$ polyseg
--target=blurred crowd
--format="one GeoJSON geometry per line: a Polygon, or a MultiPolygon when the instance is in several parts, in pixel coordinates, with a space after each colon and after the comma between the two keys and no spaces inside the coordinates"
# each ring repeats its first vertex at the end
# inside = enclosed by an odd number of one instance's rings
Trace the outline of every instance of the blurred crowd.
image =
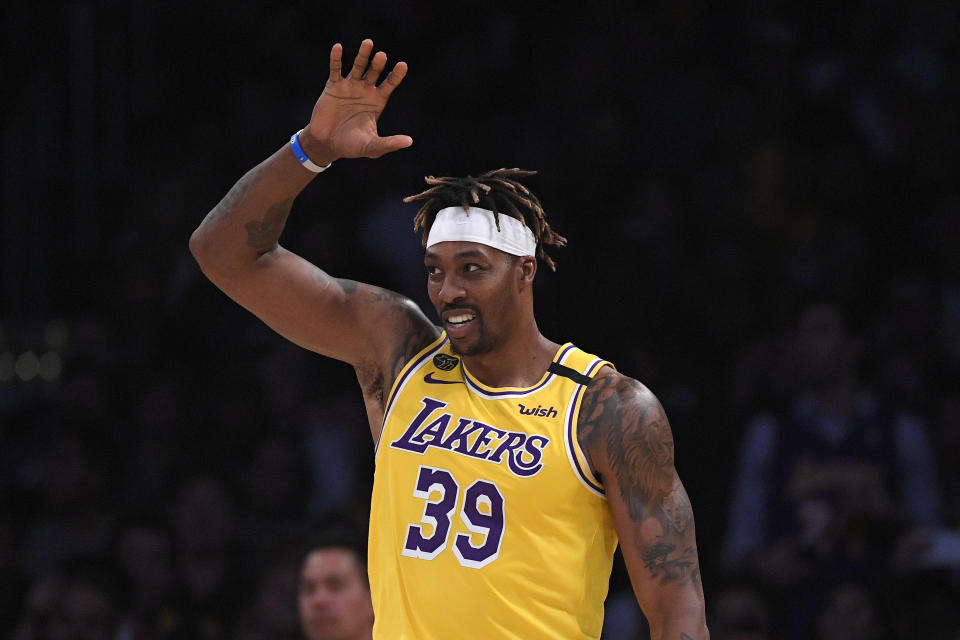
{"type": "MultiPolygon", "coordinates": [[[[427,308],[420,246],[404,196],[420,191],[424,174],[457,175],[510,165],[540,170],[529,184],[570,246],[556,255],[560,271],[538,275],[538,319],[544,335],[602,355],[658,393],[674,426],[678,469],[694,504],[709,622],[714,640],[960,638],[960,227],[960,122],[957,85],[958,8],[946,0],[841,3],[815,10],[809,4],[683,1],[543,13],[534,8],[399,3],[353,10],[307,4],[76,1],[6,8],[0,270],[0,636],[26,640],[302,638],[297,613],[304,531],[315,522],[336,520],[365,531],[373,468],[372,445],[352,370],[289,345],[207,283],[186,250],[189,233],[239,176],[302,128],[325,79],[329,44],[343,40],[348,57],[365,35],[412,68],[381,120],[382,131],[413,135],[414,147],[377,161],[338,162],[298,199],[282,243],[332,273],[397,289],[427,308]]],[[[634,640],[648,633],[621,564],[611,580],[604,638],[634,640]]]]}

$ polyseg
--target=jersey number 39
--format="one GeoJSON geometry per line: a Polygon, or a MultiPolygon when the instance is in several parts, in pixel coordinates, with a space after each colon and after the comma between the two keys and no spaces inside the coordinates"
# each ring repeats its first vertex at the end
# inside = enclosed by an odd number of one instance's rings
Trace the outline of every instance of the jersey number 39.
{"type": "MultiPolygon", "coordinates": [[[[425,536],[424,527],[419,524],[409,524],[402,556],[432,560],[446,549],[451,529],[451,518],[459,501],[460,487],[451,472],[445,469],[420,466],[413,496],[426,501],[420,523],[428,525],[432,532],[425,536]],[[437,500],[430,499],[433,494],[438,494],[437,500]]],[[[469,531],[483,536],[482,544],[474,545],[470,534],[458,533],[454,536],[452,551],[463,567],[481,568],[493,562],[499,555],[504,529],[504,499],[495,483],[478,478],[463,493],[463,500],[459,515],[469,531]]]]}

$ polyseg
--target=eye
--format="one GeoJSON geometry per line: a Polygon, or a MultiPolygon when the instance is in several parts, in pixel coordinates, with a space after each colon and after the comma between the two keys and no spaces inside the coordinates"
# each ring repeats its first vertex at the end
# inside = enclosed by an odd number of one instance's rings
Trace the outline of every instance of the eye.
{"type": "Polygon", "coordinates": [[[428,275],[431,276],[439,274],[439,270],[436,266],[428,265],[425,267],[428,275]]]}
{"type": "Polygon", "coordinates": [[[469,263],[465,265],[464,270],[468,272],[472,272],[481,270],[481,266],[473,263],[469,263]]]}

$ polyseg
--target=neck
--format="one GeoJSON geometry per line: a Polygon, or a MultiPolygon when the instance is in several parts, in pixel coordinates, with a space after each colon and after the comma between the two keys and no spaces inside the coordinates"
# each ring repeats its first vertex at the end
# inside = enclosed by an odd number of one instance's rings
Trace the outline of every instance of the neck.
{"type": "Polygon", "coordinates": [[[531,387],[543,377],[554,357],[559,346],[542,335],[535,322],[531,322],[526,330],[514,333],[510,338],[494,350],[480,355],[463,357],[464,364],[473,376],[481,382],[491,387],[531,387]]]}

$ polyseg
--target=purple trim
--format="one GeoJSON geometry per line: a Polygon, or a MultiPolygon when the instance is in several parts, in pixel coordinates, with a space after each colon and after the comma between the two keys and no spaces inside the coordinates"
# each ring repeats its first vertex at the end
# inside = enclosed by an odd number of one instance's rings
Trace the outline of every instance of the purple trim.
{"type": "MultiPolygon", "coordinates": [[[[528,389],[497,391],[487,391],[473,382],[463,364],[462,358],[461,360],[461,367],[464,379],[469,387],[477,393],[487,397],[495,398],[505,396],[509,396],[518,397],[538,391],[549,383],[555,375],[551,372],[545,379],[536,386],[528,389]]],[[[559,363],[574,346],[570,345],[562,351],[553,361],[559,363]]]]}
{"type": "Polygon", "coordinates": [[[385,411],[380,434],[375,451],[375,456],[379,450],[379,446],[383,439],[388,416],[396,397],[399,395],[406,380],[413,372],[419,369],[425,359],[431,356],[445,345],[448,340],[448,337],[444,332],[442,341],[433,348],[428,347],[426,351],[409,366],[393,387],[395,391],[389,398],[385,411]]]}
{"type": "MultiPolygon", "coordinates": [[[[571,409],[566,430],[568,445],[576,470],[584,481],[590,486],[600,493],[605,495],[604,489],[591,474],[588,475],[583,469],[578,458],[573,436],[574,432],[573,426],[574,420],[574,408],[580,394],[586,385],[579,385],[575,392],[571,401],[571,409]]],[[[590,376],[596,367],[605,361],[598,358],[586,371],[585,375],[590,376]]]]}

